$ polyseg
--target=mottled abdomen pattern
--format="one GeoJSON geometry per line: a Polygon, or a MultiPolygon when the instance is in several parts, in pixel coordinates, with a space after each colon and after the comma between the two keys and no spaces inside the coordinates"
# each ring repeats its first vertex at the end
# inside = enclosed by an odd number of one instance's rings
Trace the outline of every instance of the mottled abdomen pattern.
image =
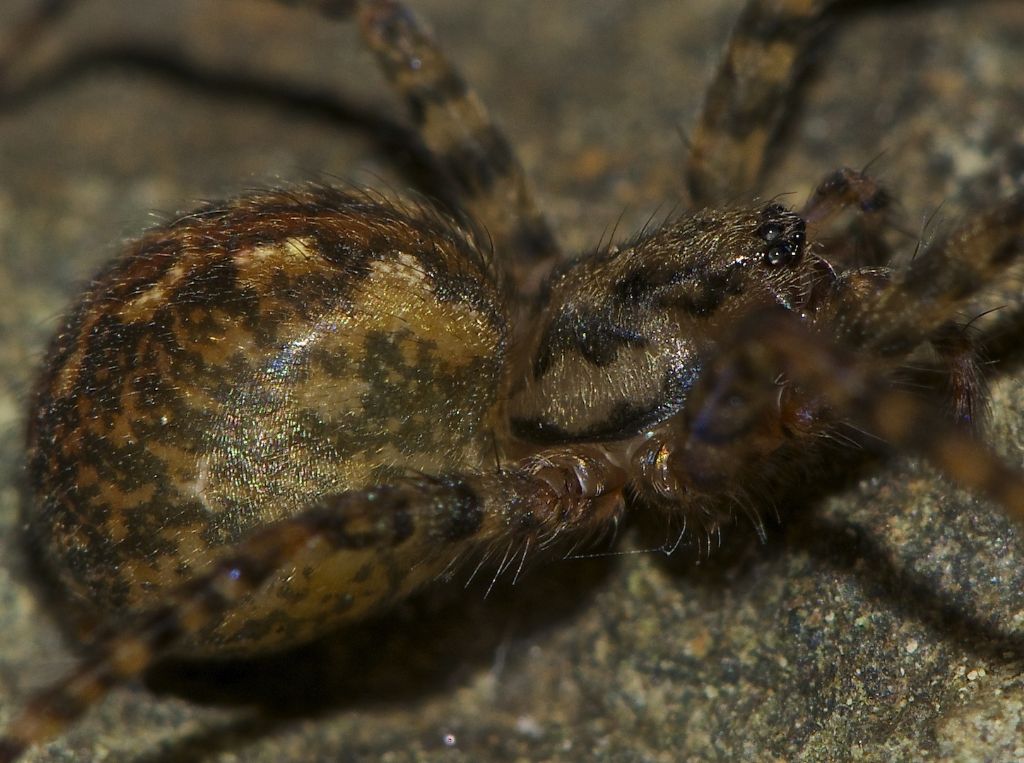
{"type": "MultiPolygon", "coordinates": [[[[44,558],[81,603],[104,612],[137,610],[195,576],[226,546],[237,543],[253,529],[302,511],[325,495],[385,483],[415,472],[437,474],[493,463],[492,425],[506,348],[505,319],[488,259],[462,229],[432,210],[324,187],[256,194],[224,205],[211,205],[146,234],[103,272],[61,328],[37,392],[30,429],[30,476],[36,499],[28,523],[44,558]]],[[[443,568],[450,558],[406,559],[387,549],[350,550],[326,555],[313,547],[265,589],[189,648],[244,651],[299,641],[401,597],[443,568]]],[[[416,553],[417,544],[408,543],[401,553],[416,553]]]]}

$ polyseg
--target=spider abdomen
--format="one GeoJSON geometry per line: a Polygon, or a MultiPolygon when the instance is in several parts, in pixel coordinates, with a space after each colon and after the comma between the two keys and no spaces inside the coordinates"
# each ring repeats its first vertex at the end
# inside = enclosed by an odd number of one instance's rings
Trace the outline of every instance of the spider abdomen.
{"type": "MultiPolygon", "coordinates": [[[[291,192],[269,192],[206,208],[148,233],[102,273],[62,328],[37,392],[30,428],[30,472],[36,500],[28,521],[45,559],[78,600],[103,610],[133,611],[193,576],[228,546],[270,522],[300,513],[325,495],[385,483],[411,471],[430,473],[482,465],[491,455],[491,419],[505,354],[505,319],[485,261],[468,235],[436,213],[323,187],[291,192]]],[[[414,564],[397,571],[374,566],[372,554],[348,551],[326,561],[301,558],[255,599],[232,613],[218,631],[203,636],[219,649],[249,650],[299,641],[387,602],[419,583],[403,579],[414,564]]]]}

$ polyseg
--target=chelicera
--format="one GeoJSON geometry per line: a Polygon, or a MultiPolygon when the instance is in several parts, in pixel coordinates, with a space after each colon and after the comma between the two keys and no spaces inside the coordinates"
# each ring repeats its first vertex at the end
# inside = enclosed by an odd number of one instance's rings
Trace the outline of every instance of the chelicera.
{"type": "Polygon", "coordinates": [[[567,263],[504,135],[410,10],[393,0],[295,2],[330,16],[354,16],[390,81],[407,103],[423,142],[460,197],[456,212],[367,192],[319,186],[261,192],[203,207],[142,235],[98,276],[58,332],[32,401],[28,463],[36,502],[28,517],[32,538],[77,607],[117,613],[127,626],[96,644],[92,658],[11,722],[0,759],[12,759],[72,721],[112,685],[137,675],[166,654],[239,655],[283,648],[383,609],[469,560],[519,566],[528,556],[610,531],[632,505],[644,505],[708,534],[755,495],[759,484],[849,425],[922,455],[1017,516],[1024,510],[1024,479],[978,443],[962,420],[935,418],[932,405],[893,384],[893,377],[920,347],[931,347],[952,377],[959,419],[969,419],[977,393],[960,344],[947,341],[967,300],[1018,260],[1024,238],[1024,199],[1016,195],[981,211],[935,242],[902,270],[830,259],[823,241],[837,212],[851,209],[878,225],[889,197],[864,173],[840,169],[797,211],[775,201],[738,204],[737,193],[752,189],[803,49],[831,2],[793,3],[783,19],[764,1],[747,4],[692,139],[686,171],[688,210],[625,243],[567,263]]]}

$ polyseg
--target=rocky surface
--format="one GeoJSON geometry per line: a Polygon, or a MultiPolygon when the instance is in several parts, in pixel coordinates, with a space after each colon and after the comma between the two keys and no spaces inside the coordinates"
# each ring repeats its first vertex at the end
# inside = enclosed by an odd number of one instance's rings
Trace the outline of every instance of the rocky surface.
{"type": "MultiPolygon", "coordinates": [[[[766,499],[767,542],[743,522],[727,528],[720,549],[680,548],[671,558],[652,552],[538,564],[516,584],[453,586],[410,603],[387,618],[287,656],[221,666],[166,666],[139,684],[119,689],[60,741],[34,754],[34,760],[184,761],[431,760],[1005,760],[1024,757],[1024,534],[986,504],[953,488],[911,458],[861,466],[844,479],[823,475],[800,501],[781,501],[778,522],[766,499]]],[[[22,440],[27,392],[59,313],[122,238],[199,200],[311,177],[402,187],[415,183],[416,168],[398,127],[403,117],[349,27],[251,2],[87,0],[21,73],[48,71],[53,61],[112,39],[131,40],[136,56],[81,56],[0,109],[0,720],[33,688],[60,675],[75,660],[19,543],[22,440]]],[[[637,228],[661,205],[675,203],[685,133],[739,5],[739,0],[509,0],[486,3],[416,2],[513,138],[568,249],[592,248],[621,215],[620,232],[637,228]]],[[[765,188],[799,202],[831,167],[869,163],[902,201],[902,219],[913,232],[937,209],[948,220],[1024,184],[1024,69],[1019,64],[1024,8],[1017,0],[875,3],[848,15],[822,45],[765,188]]],[[[988,437],[1009,460],[1024,463],[1021,357],[1012,333],[1002,331],[992,381],[988,437]]],[[[617,549],[641,550],[662,540],[639,521],[617,549]]],[[[1019,302],[1019,282],[1009,278],[979,309],[1019,302]]],[[[35,0],[19,0],[0,8],[0,38],[35,0]]]]}

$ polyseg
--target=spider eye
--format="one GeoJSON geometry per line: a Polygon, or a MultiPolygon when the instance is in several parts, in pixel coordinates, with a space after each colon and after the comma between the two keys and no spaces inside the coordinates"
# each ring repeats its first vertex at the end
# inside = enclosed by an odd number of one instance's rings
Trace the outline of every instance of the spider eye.
{"type": "Polygon", "coordinates": [[[764,208],[761,215],[763,221],[754,232],[767,245],[763,252],[763,262],[772,267],[782,267],[794,264],[801,258],[805,236],[805,223],[801,217],[777,204],[773,204],[764,208]]]}
{"type": "Polygon", "coordinates": [[[798,256],[799,251],[797,247],[788,242],[781,242],[767,249],[764,255],[764,260],[768,265],[775,266],[782,266],[792,263],[798,256]]]}
{"type": "Polygon", "coordinates": [[[757,230],[758,235],[766,241],[770,243],[778,239],[782,236],[784,229],[780,223],[774,222],[769,222],[761,225],[757,230]]]}

